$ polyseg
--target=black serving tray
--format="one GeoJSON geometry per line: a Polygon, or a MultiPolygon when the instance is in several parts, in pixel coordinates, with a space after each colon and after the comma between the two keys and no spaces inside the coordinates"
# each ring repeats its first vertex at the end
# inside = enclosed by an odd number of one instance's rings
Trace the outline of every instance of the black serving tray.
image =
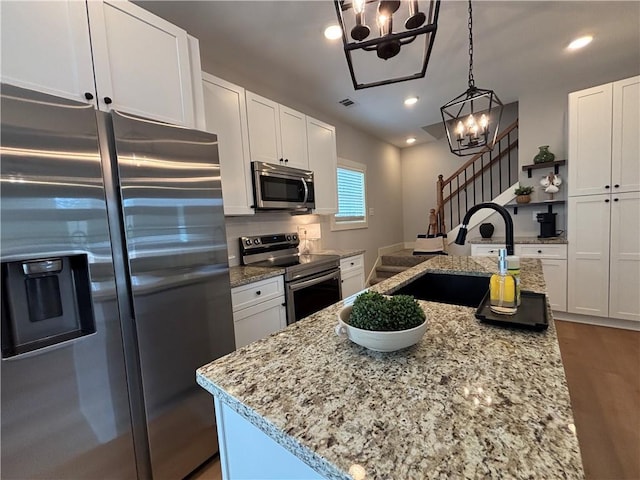
{"type": "Polygon", "coordinates": [[[490,293],[488,290],[475,313],[476,318],[486,323],[503,326],[512,327],[516,327],[541,331],[548,328],[547,305],[545,294],[538,293],[527,291],[521,291],[521,304],[518,308],[516,313],[512,315],[502,315],[494,313],[490,308],[490,293]]]}

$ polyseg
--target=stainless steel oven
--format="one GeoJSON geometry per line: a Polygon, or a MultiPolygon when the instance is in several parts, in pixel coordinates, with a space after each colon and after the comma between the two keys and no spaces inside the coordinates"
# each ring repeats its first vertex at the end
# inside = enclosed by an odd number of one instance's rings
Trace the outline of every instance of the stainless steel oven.
{"type": "Polygon", "coordinates": [[[279,210],[308,211],[315,208],[315,194],[313,172],[281,165],[255,161],[251,162],[254,192],[254,208],[258,210],[279,210]]]}
{"type": "Polygon", "coordinates": [[[340,272],[339,267],[339,255],[300,254],[298,249],[299,241],[297,233],[288,233],[258,236],[240,237],[240,248],[243,265],[284,268],[284,275],[286,294],[287,323],[291,324],[305,317],[339,301],[342,297],[340,272]]]}

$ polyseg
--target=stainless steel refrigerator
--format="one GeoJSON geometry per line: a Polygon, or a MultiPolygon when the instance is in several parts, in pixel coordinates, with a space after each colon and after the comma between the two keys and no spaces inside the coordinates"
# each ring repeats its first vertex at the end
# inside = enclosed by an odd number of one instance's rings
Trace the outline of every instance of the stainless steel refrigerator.
{"type": "Polygon", "coordinates": [[[195,384],[195,368],[234,350],[234,341],[226,240],[216,136],[117,113],[98,113],[90,106],[2,84],[1,97],[0,219],[2,274],[1,342],[1,478],[141,478],[180,479],[217,452],[212,397],[195,384]]]}

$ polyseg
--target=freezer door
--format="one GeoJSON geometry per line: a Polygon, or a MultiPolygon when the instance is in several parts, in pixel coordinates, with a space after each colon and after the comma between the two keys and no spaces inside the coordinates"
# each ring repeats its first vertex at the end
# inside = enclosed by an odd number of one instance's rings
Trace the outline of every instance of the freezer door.
{"type": "Polygon", "coordinates": [[[153,474],[154,478],[181,478],[205,461],[217,451],[213,403],[210,395],[195,383],[195,369],[234,350],[234,340],[226,241],[216,135],[138,119],[114,112],[112,116],[120,184],[124,230],[135,321],[138,340],[153,474]]]}
{"type": "MultiPolygon", "coordinates": [[[[29,281],[24,283],[14,282],[15,289],[9,289],[6,276],[2,282],[2,360],[0,364],[1,392],[1,454],[2,478],[118,478],[127,479],[136,478],[136,472],[121,330],[119,321],[95,117],[92,107],[2,84],[1,108],[0,187],[0,244],[4,275],[9,275],[9,265],[18,265],[29,281]],[[87,277],[65,277],[69,264],[57,259],[68,256],[88,263],[90,282],[79,301],[87,302],[95,320],[95,331],[79,332],[75,339],[61,334],[59,341],[46,341],[25,353],[5,350],[10,337],[25,345],[49,331],[47,323],[66,314],[73,303],[63,290],[76,281],[88,282],[87,277]],[[41,295],[37,309],[33,299],[46,289],[57,291],[59,286],[62,302],[56,305],[55,295],[41,295]],[[21,337],[8,329],[21,323],[25,327],[21,337]]],[[[62,329],[75,330],[71,314],[62,323],[62,329]]]]}

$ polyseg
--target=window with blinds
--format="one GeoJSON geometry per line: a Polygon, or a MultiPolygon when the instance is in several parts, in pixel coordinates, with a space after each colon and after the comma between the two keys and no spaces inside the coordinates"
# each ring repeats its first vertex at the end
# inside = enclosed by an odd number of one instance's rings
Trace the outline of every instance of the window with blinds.
{"type": "Polygon", "coordinates": [[[363,228],[367,226],[365,177],[366,169],[365,165],[349,162],[345,165],[346,161],[342,160],[338,166],[337,171],[338,211],[334,217],[334,225],[336,229],[349,228],[363,228]]]}

